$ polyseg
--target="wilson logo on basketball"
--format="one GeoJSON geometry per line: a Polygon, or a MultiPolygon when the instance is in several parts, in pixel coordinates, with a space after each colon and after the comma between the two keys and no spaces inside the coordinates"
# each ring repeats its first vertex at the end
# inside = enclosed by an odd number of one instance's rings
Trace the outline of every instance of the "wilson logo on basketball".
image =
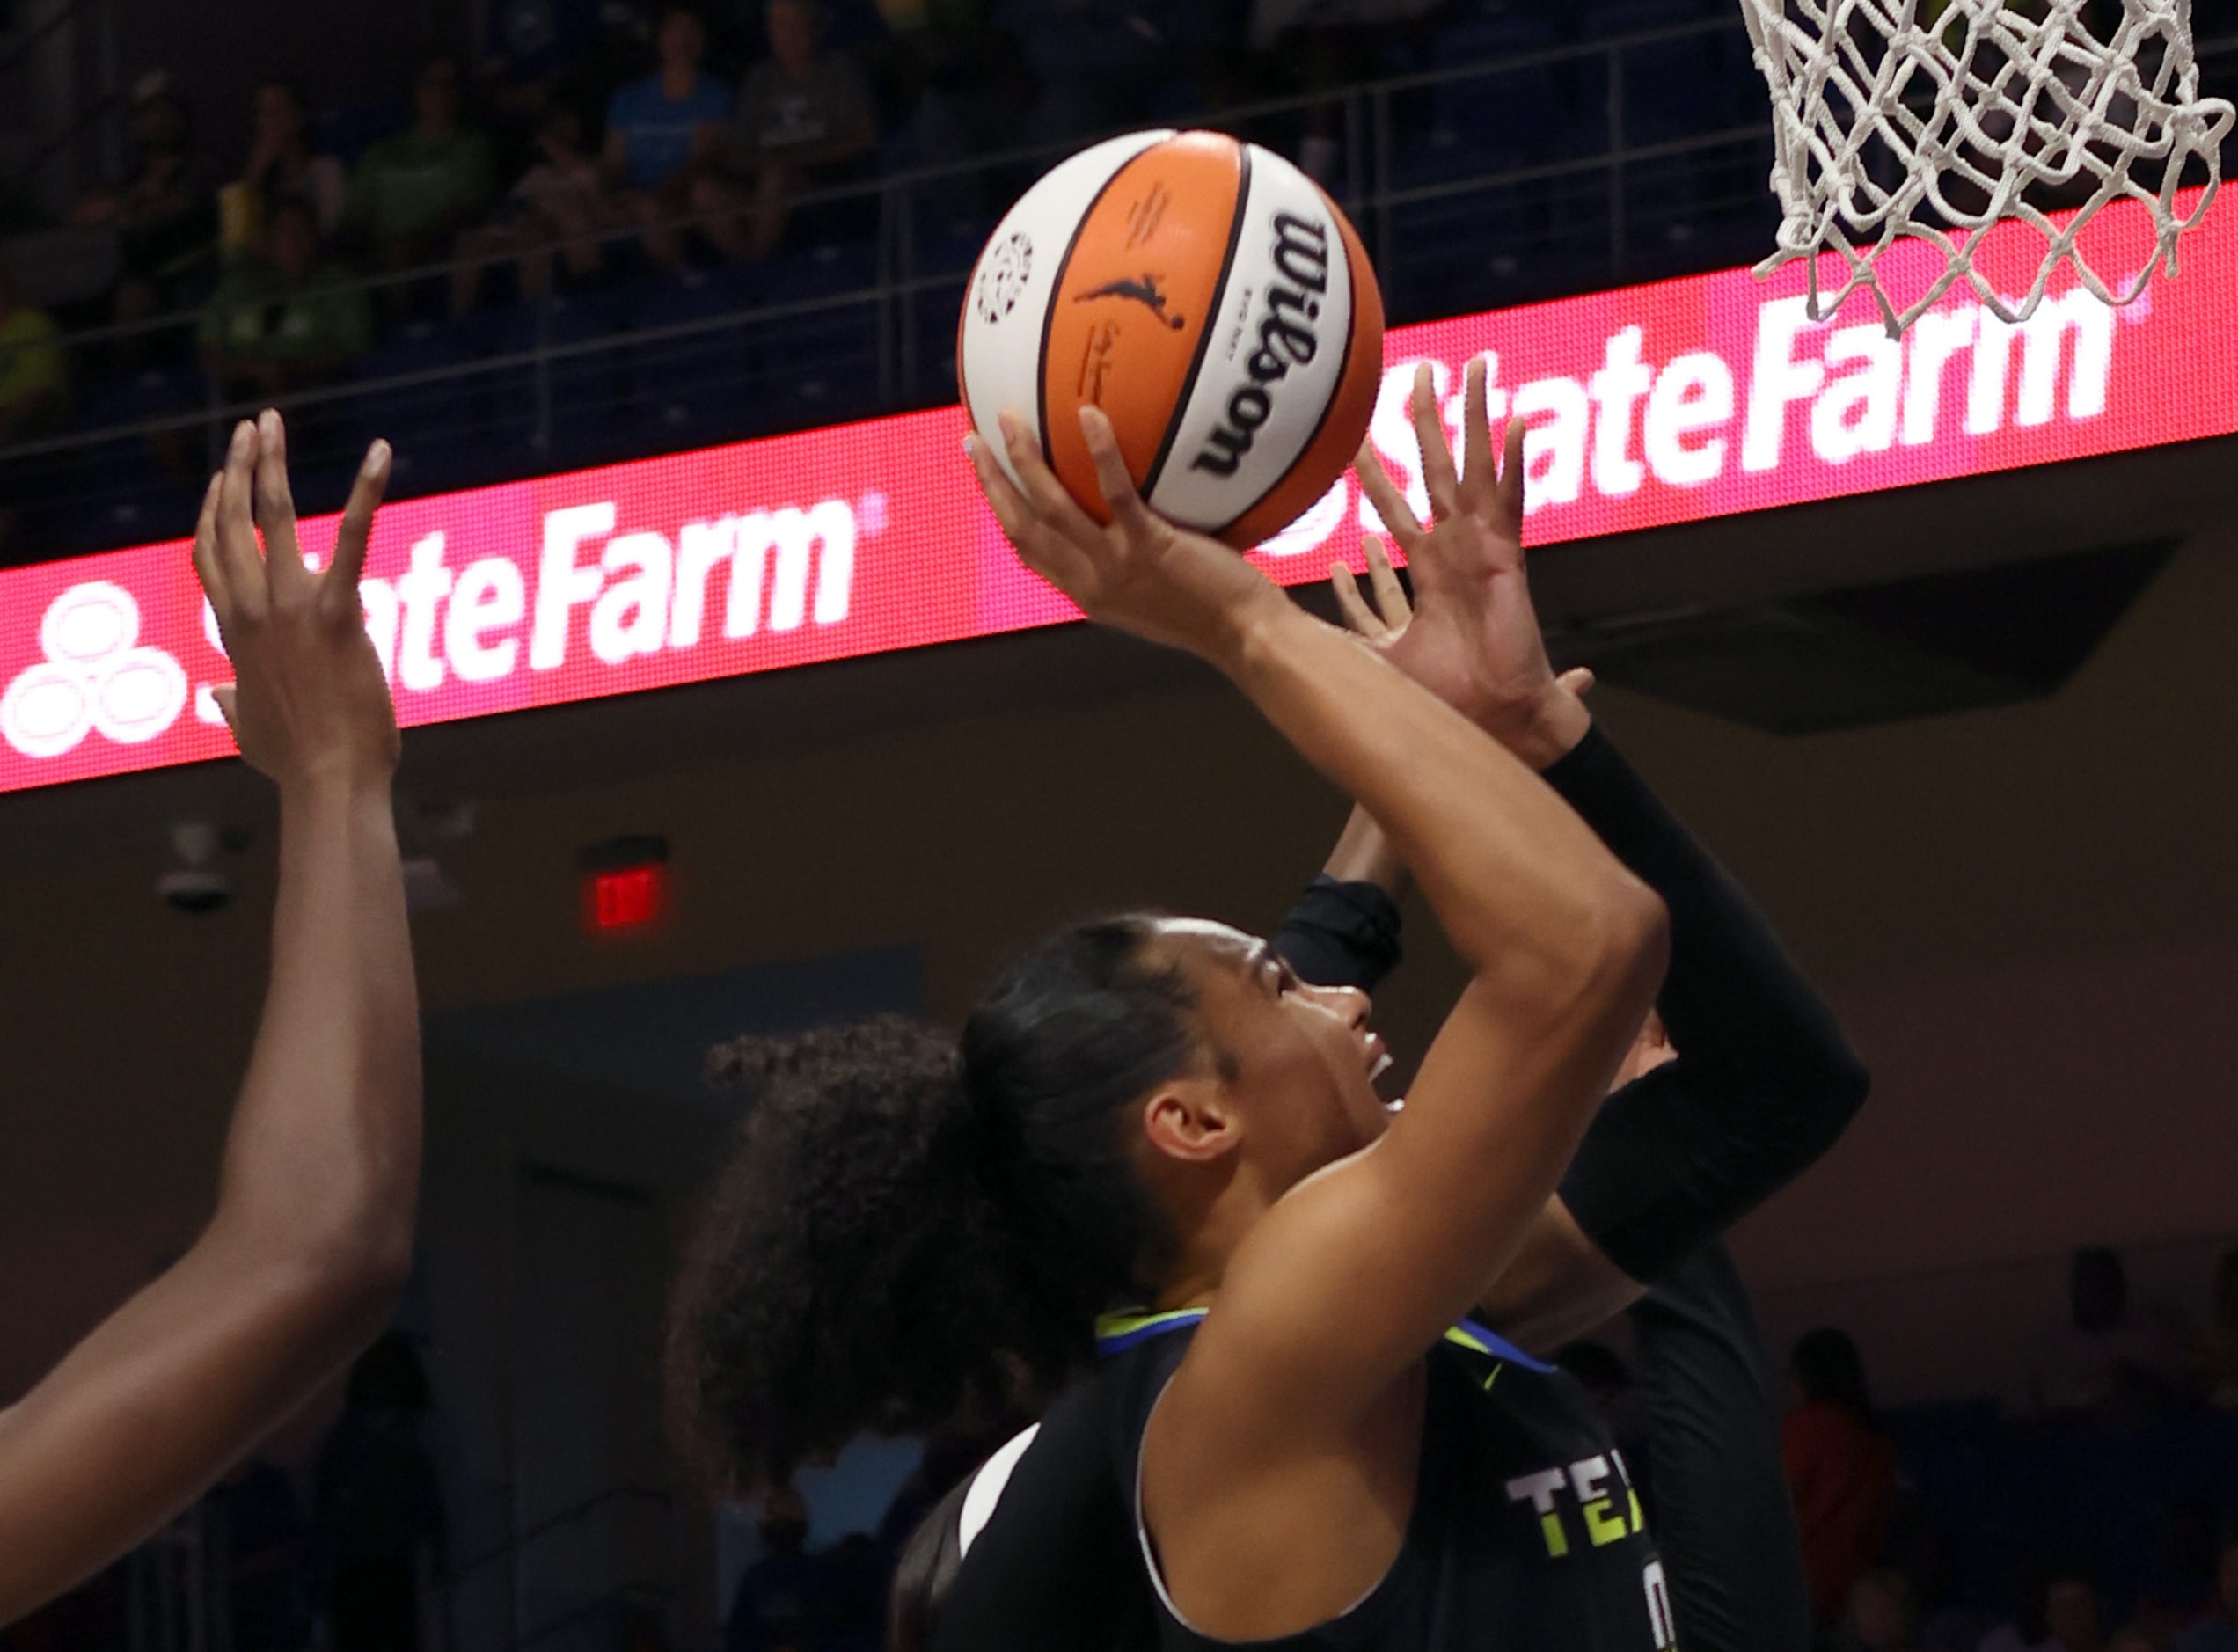
{"type": "Polygon", "coordinates": [[[1274,216],[1271,263],[1287,281],[1270,282],[1265,293],[1266,312],[1258,327],[1258,345],[1243,362],[1249,381],[1232,392],[1226,403],[1225,423],[1215,427],[1192,461],[1192,469],[1232,477],[1273,411],[1272,388],[1288,376],[1291,367],[1308,364],[1318,352],[1320,303],[1329,287],[1329,226],[1285,212],[1274,216]]]}

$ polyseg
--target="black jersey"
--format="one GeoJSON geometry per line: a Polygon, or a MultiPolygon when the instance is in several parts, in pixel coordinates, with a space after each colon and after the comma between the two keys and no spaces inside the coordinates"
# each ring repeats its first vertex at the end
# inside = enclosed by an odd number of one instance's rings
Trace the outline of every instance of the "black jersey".
{"type": "MultiPolygon", "coordinates": [[[[1625,1464],[1598,1412],[1574,1378],[1525,1355],[1482,1327],[1465,1322],[1430,1352],[1416,1502],[1399,1555],[1379,1584],[1347,1613],[1298,1635],[1249,1643],[1263,1652],[1479,1652],[1496,1646],[1532,1652],[1661,1652],[1676,1645],[1667,1585],[1625,1464]]],[[[1111,1327],[1100,1381],[1113,1385],[1114,1470],[1129,1491],[1141,1552],[1156,1597],[1159,1645],[1166,1652],[1209,1652],[1230,1645],[1189,1629],[1164,1593],[1135,1496],[1142,1431],[1203,1315],[1194,1312],[1111,1327]]]]}

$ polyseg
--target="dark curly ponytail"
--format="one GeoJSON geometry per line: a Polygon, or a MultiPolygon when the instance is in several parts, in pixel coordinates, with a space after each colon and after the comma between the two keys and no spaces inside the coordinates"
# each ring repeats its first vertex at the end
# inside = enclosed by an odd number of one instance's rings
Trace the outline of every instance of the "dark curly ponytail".
{"type": "Polygon", "coordinates": [[[1019,1363],[1051,1380],[1090,1353],[1094,1314],[1138,1295],[1163,1262],[1168,1237],[1130,1162],[1124,1106],[1198,1060],[1188,983],[1145,956],[1156,920],[1136,915],[1072,927],[1018,956],[969,1019],[959,1041],[891,1017],[782,1039],[746,1039],[711,1053],[710,1075],[756,1093],[687,1257],[672,1304],[667,1367],[672,1426],[712,1485],[738,1490],[784,1479],[801,1460],[836,1450],[862,1429],[926,1429],[954,1412],[969,1393],[1001,1393],[1019,1363]]]}

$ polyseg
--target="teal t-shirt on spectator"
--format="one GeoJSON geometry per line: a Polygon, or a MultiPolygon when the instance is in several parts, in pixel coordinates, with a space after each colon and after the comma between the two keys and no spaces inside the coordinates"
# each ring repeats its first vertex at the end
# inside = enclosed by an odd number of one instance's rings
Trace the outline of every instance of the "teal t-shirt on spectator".
{"type": "Polygon", "coordinates": [[[701,127],[720,125],[728,121],[732,107],[732,90],[703,72],[686,98],[672,100],[665,96],[659,74],[623,86],[612,94],[607,119],[608,131],[620,133],[625,145],[630,184],[638,187],[654,187],[672,176],[691,159],[695,137],[701,127]]]}

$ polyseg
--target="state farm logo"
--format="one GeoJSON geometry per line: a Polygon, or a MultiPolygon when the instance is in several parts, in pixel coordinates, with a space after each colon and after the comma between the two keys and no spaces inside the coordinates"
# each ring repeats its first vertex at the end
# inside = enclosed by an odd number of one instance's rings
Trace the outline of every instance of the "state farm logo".
{"type": "Polygon", "coordinates": [[[619,669],[648,655],[690,655],[706,647],[845,624],[850,613],[859,537],[883,530],[888,504],[882,493],[868,493],[856,504],[835,497],[808,507],[756,510],[685,522],[669,531],[625,524],[613,500],[563,507],[543,514],[541,547],[462,555],[445,528],[435,528],[411,542],[406,568],[392,578],[367,577],[359,586],[369,633],[392,685],[406,693],[423,694],[586,665],[619,669]]]}
{"type": "Polygon", "coordinates": [[[170,729],[187,701],[186,675],[176,660],[158,648],[139,645],[140,613],[132,595],[113,583],[97,580],[71,587],[55,598],[44,615],[40,633],[44,660],[18,675],[0,698],[0,735],[27,758],[42,759],[63,756],[94,731],[117,744],[143,744],[170,729]]]}

